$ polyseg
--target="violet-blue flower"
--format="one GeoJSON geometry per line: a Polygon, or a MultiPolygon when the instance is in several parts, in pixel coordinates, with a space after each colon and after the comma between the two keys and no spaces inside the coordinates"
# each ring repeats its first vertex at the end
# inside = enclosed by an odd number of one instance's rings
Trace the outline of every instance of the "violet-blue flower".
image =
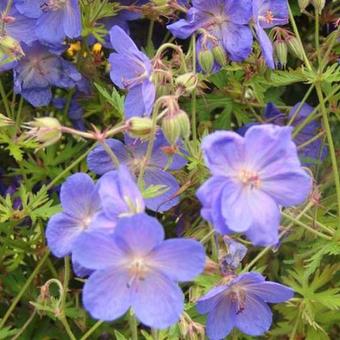
{"type": "MultiPolygon", "coordinates": [[[[146,164],[144,177],[145,187],[147,188],[152,185],[161,185],[165,186],[167,190],[159,196],[151,198],[145,199],[145,203],[148,208],[155,211],[164,212],[175,206],[179,203],[179,198],[175,196],[180,187],[175,177],[165,170],[178,170],[185,166],[186,162],[185,158],[175,154],[170,157],[167,151],[171,149],[163,135],[158,133],[154,145],[150,161],[146,164]]],[[[140,169],[146,153],[148,142],[132,139],[125,136],[125,146],[121,141],[114,139],[109,139],[105,141],[118,158],[121,164],[126,165],[135,176],[139,175],[140,169]]],[[[102,146],[98,146],[88,156],[87,161],[89,169],[95,173],[101,175],[111,170],[115,169],[115,166],[107,153],[102,146]]]]}
{"type": "Polygon", "coordinates": [[[292,127],[281,127],[269,124],[249,127],[243,138],[235,132],[227,131],[216,132],[204,138],[202,143],[202,147],[206,164],[212,173],[212,177],[199,188],[197,195],[203,206],[201,213],[204,218],[213,224],[217,231],[223,234],[228,234],[234,232],[245,233],[254,245],[275,245],[278,241],[278,230],[281,216],[280,207],[288,207],[300,204],[305,201],[312,189],[312,180],[308,173],[302,168],[298,158],[296,146],[293,142],[291,137],[292,127]]]}
{"type": "Polygon", "coordinates": [[[70,176],[61,188],[60,195],[61,204],[63,209],[62,212],[55,215],[49,220],[46,232],[46,236],[49,247],[54,255],[62,257],[71,253],[76,239],[82,234],[94,230],[99,230],[106,233],[112,233],[114,230],[119,218],[139,213],[144,211],[144,204],[142,196],[136,184],[126,168],[121,165],[117,170],[109,172],[102,177],[96,184],[93,181],[87,174],[79,173],[70,176]]]}
{"type": "Polygon", "coordinates": [[[288,287],[274,282],[266,281],[260,273],[250,272],[239,275],[224,285],[217,286],[197,301],[197,310],[202,314],[208,314],[206,328],[209,339],[214,340],[219,340],[224,338],[231,332],[234,327],[239,329],[241,332],[251,336],[260,336],[269,330],[272,322],[272,312],[266,303],[279,303],[284,302],[293,297],[294,293],[292,289],[288,287]]]}
{"type": "MultiPolygon", "coordinates": [[[[14,3],[11,7],[6,17],[0,16],[0,23],[4,23],[4,33],[15,39],[19,42],[23,42],[27,44],[30,44],[37,39],[36,35],[34,31],[36,22],[36,19],[27,17],[19,13],[19,12],[14,5],[14,3]]],[[[0,4],[0,13],[2,14],[6,8],[7,4],[7,1],[2,1],[0,4]]]]}
{"type": "Polygon", "coordinates": [[[252,47],[252,35],[248,24],[251,18],[251,0],[192,0],[193,7],[189,9],[186,19],[181,19],[167,27],[171,32],[175,36],[182,39],[186,39],[195,32],[199,32],[199,45],[203,49],[208,49],[219,46],[223,48],[233,61],[242,61],[247,58],[251,51],[252,47]]]}
{"type": "Polygon", "coordinates": [[[86,231],[94,226],[93,222],[101,210],[101,204],[96,185],[88,175],[83,173],[76,173],[68,178],[61,187],[60,196],[61,204],[63,210],[50,218],[47,226],[46,233],[47,243],[53,254],[58,257],[62,257],[68,255],[72,252],[74,241],[78,238],[80,234],[86,231]]]}
{"type": "Polygon", "coordinates": [[[83,291],[83,302],[85,309],[89,311],[93,318],[106,321],[112,321],[122,316],[131,308],[139,321],[147,326],[159,329],[167,328],[178,321],[183,310],[184,296],[177,282],[188,281],[193,279],[203,271],[205,260],[204,249],[200,243],[194,240],[180,239],[164,240],[164,231],[161,225],[156,219],[145,214],[139,214],[131,217],[121,218],[118,223],[114,234],[108,236],[99,233],[83,234],[76,243],[74,253],[75,260],[85,267],[96,271],[86,281],[83,291]]]}
{"type": "Polygon", "coordinates": [[[288,23],[288,4],[287,0],[253,0],[253,18],[255,25],[255,29],[258,41],[262,50],[262,54],[268,66],[274,70],[275,66],[273,55],[273,48],[272,43],[266,33],[264,29],[271,28],[278,25],[283,25],[288,23]]]}
{"type": "Polygon", "coordinates": [[[111,43],[112,47],[117,51],[110,55],[109,60],[111,67],[110,77],[114,84],[120,88],[128,91],[125,101],[125,117],[129,118],[133,116],[149,116],[152,110],[156,94],[155,87],[151,80],[152,72],[153,68],[150,60],[145,54],[139,51],[135,44],[122,28],[114,25],[110,31],[111,43]]]}
{"type": "Polygon", "coordinates": [[[63,88],[71,88],[75,86],[76,82],[80,81],[81,76],[73,64],[63,59],[61,56],[51,53],[47,47],[42,45],[35,41],[31,46],[24,46],[25,56],[16,63],[14,69],[14,88],[15,92],[20,94],[29,102],[36,107],[48,105],[52,98],[52,94],[51,87],[55,86],[63,88]]]}
{"type": "Polygon", "coordinates": [[[16,7],[19,11],[21,13],[30,18],[37,18],[37,22],[35,32],[39,40],[50,45],[61,44],[66,37],[73,39],[80,36],[82,27],[81,26],[81,18],[78,0],[17,0],[16,7]]]}

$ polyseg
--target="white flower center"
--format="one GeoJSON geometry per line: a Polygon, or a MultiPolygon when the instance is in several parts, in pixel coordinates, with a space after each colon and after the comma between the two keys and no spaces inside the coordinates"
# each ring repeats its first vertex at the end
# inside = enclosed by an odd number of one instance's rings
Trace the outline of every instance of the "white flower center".
{"type": "Polygon", "coordinates": [[[128,267],[129,272],[130,276],[130,279],[128,283],[128,288],[130,288],[134,282],[139,281],[143,281],[150,268],[149,267],[145,260],[145,258],[139,257],[138,256],[132,258],[131,262],[129,262],[128,267]]]}
{"type": "Polygon", "coordinates": [[[255,171],[245,170],[247,169],[242,169],[239,174],[238,177],[238,178],[244,186],[250,187],[252,189],[256,188],[257,189],[260,187],[261,183],[261,181],[259,175],[255,171]]]}

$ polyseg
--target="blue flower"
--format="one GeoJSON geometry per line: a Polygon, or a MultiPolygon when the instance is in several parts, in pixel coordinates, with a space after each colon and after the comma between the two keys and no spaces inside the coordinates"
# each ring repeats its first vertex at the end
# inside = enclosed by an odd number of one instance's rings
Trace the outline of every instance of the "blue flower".
{"type": "Polygon", "coordinates": [[[118,26],[113,26],[110,32],[111,44],[117,53],[112,53],[109,58],[109,60],[111,67],[110,77],[114,84],[118,86],[119,88],[129,90],[125,102],[125,115],[127,119],[133,116],[148,116],[151,114],[155,98],[155,87],[151,80],[152,72],[153,68],[151,62],[147,56],[138,50],[136,46],[129,36],[125,33],[123,29],[118,26]]]}
{"type": "Polygon", "coordinates": [[[173,35],[182,39],[186,39],[194,33],[199,31],[199,46],[203,49],[209,49],[219,46],[223,48],[233,61],[242,61],[247,58],[251,52],[252,46],[252,35],[248,24],[251,18],[251,0],[193,0],[193,7],[188,11],[186,19],[182,19],[172,24],[167,26],[173,35]],[[198,30],[204,30],[204,33],[198,30]]]}
{"type": "MultiPolygon", "coordinates": [[[[68,178],[66,182],[61,186],[60,197],[62,208],[62,212],[56,214],[49,220],[46,231],[47,243],[53,254],[58,257],[63,257],[71,254],[75,240],[83,233],[92,228],[98,228],[97,219],[102,210],[100,197],[98,193],[97,187],[90,177],[83,173],[76,173],[68,178]]],[[[102,227],[112,231],[115,225],[108,220],[107,225],[102,225],[102,227]]]]}
{"type": "Polygon", "coordinates": [[[17,0],[16,7],[19,11],[21,13],[30,18],[37,18],[37,20],[35,32],[38,38],[41,42],[53,45],[62,43],[66,36],[71,39],[79,37],[81,33],[81,18],[78,0],[17,0]]]}
{"type": "Polygon", "coordinates": [[[184,296],[177,282],[190,281],[203,271],[205,260],[204,248],[199,242],[192,240],[176,239],[164,241],[164,231],[161,225],[156,219],[143,214],[139,214],[131,217],[121,218],[118,223],[114,234],[108,236],[100,233],[83,234],[76,243],[74,253],[75,260],[85,267],[96,271],[86,281],[83,291],[83,305],[95,319],[110,321],[117,319],[123,315],[131,308],[140,322],[150,327],[158,329],[167,328],[178,321],[183,310],[184,296]]]}
{"type": "Polygon", "coordinates": [[[221,270],[224,275],[227,275],[234,272],[239,266],[242,260],[245,256],[247,252],[247,248],[242,244],[238,242],[235,241],[227,236],[224,237],[224,242],[226,245],[228,249],[228,253],[224,256],[220,262],[221,262],[221,270]]]}
{"type": "Polygon", "coordinates": [[[225,234],[229,234],[233,232],[245,233],[254,245],[275,245],[278,241],[278,231],[280,220],[280,207],[294,206],[303,203],[312,189],[312,179],[302,167],[298,158],[296,147],[291,138],[292,128],[272,125],[257,125],[249,128],[243,138],[235,132],[223,131],[216,132],[204,138],[202,144],[205,161],[213,176],[199,188],[197,195],[203,206],[201,213],[204,218],[212,223],[218,232],[225,234]]]}
{"type": "Polygon", "coordinates": [[[286,286],[274,282],[266,281],[262,275],[254,272],[241,274],[227,283],[227,284],[215,287],[197,302],[197,310],[202,314],[208,314],[206,328],[209,339],[214,340],[219,340],[224,338],[231,332],[234,327],[238,328],[241,332],[251,336],[260,336],[269,330],[272,322],[272,313],[267,304],[268,303],[279,303],[284,302],[293,297],[294,293],[292,289],[286,286]]]}
{"type": "Polygon", "coordinates": [[[102,177],[96,184],[93,181],[87,174],[79,173],[70,176],[65,183],[61,186],[60,198],[63,211],[55,215],[49,220],[46,232],[47,243],[53,254],[58,257],[62,257],[72,253],[75,241],[81,234],[96,230],[107,233],[113,232],[119,218],[126,216],[130,216],[144,211],[144,202],[136,184],[125,167],[121,166],[118,170],[109,172],[102,177]]]}
{"type": "MultiPolygon", "coordinates": [[[[168,173],[165,169],[170,170],[178,170],[185,166],[186,160],[182,157],[176,154],[169,158],[169,151],[173,151],[166,141],[162,134],[157,134],[151,158],[147,165],[146,163],[144,180],[146,189],[152,185],[161,185],[166,186],[167,191],[156,197],[145,199],[146,206],[152,210],[162,212],[166,211],[175,206],[179,203],[179,199],[176,195],[180,188],[178,183],[174,176],[168,173]]],[[[121,163],[127,166],[134,175],[138,176],[140,171],[141,165],[145,156],[148,142],[133,139],[125,137],[125,146],[121,141],[114,139],[108,139],[106,142],[115,154],[121,163]]],[[[87,161],[89,169],[95,173],[101,175],[111,170],[115,169],[115,166],[107,153],[102,146],[98,146],[88,156],[87,161]]]]}
{"type": "Polygon", "coordinates": [[[262,52],[264,58],[268,67],[274,69],[275,67],[273,56],[273,48],[272,43],[266,33],[264,29],[271,28],[278,25],[284,25],[288,23],[288,4],[287,0],[253,0],[253,18],[255,25],[255,29],[256,33],[262,52]]]}
{"type": "Polygon", "coordinates": [[[51,86],[55,86],[63,88],[73,88],[77,82],[81,80],[81,75],[72,64],[61,57],[50,52],[47,47],[39,44],[38,42],[34,42],[31,46],[24,46],[25,57],[24,57],[17,62],[14,67],[14,88],[15,92],[20,94],[29,102],[36,107],[48,105],[52,98],[51,86]]]}

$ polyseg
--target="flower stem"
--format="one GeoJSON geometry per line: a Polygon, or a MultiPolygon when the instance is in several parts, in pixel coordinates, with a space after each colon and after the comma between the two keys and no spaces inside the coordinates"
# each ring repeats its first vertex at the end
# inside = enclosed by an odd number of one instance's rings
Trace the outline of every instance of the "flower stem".
{"type": "Polygon", "coordinates": [[[41,258],[36,267],[22,287],[20,291],[12,302],[10,306],[6,312],[0,323],[0,328],[3,328],[8,319],[18,303],[32,282],[35,277],[36,276],[47,259],[50,253],[49,251],[46,251],[43,257],[41,258]]]}
{"type": "Polygon", "coordinates": [[[309,70],[312,70],[312,67],[309,61],[304,48],[302,42],[294,17],[289,4],[288,5],[289,15],[291,24],[296,37],[300,45],[304,60],[305,64],[309,70]]]}
{"type": "MultiPolygon", "coordinates": [[[[197,96],[196,89],[194,89],[192,93],[191,106],[191,119],[192,137],[194,142],[198,141],[197,140],[197,96]]],[[[192,55],[193,73],[196,74],[196,58],[197,60],[196,53],[196,34],[194,34],[192,38],[192,55]]]]}
{"type": "MultiPolygon", "coordinates": [[[[323,123],[327,138],[332,165],[334,176],[336,191],[337,202],[338,208],[338,221],[340,224],[340,177],[339,170],[337,162],[337,157],[334,142],[332,137],[332,133],[326,108],[321,86],[318,82],[315,86],[320,104],[320,107],[323,119],[323,123]]],[[[337,231],[340,232],[340,227],[337,231]]]]}
{"type": "Polygon", "coordinates": [[[6,113],[6,114],[8,118],[12,118],[12,114],[8,100],[7,95],[6,95],[4,87],[1,78],[0,80],[0,92],[2,99],[3,103],[6,113]]]}
{"type": "Polygon", "coordinates": [[[308,225],[300,221],[296,218],[284,212],[282,212],[282,215],[288,219],[293,222],[297,225],[302,227],[315,235],[327,240],[332,240],[332,237],[331,237],[320,232],[314,229],[308,225]]]}
{"type": "Polygon", "coordinates": [[[96,329],[97,331],[97,327],[98,328],[102,325],[103,321],[97,321],[80,339],[81,340],[85,340],[89,338],[91,334],[95,332],[96,329]]]}

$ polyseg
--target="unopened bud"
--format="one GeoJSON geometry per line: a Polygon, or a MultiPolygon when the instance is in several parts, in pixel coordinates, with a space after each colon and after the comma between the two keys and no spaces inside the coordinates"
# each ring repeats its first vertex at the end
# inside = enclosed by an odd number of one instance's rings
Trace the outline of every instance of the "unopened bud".
{"type": "Polygon", "coordinates": [[[303,61],[304,60],[303,51],[301,45],[299,41],[296,37],[290,37],[287,41],[288,49],[289,47],[289,52],[298,58],[303,61]]]}
{"type": "Polygon", "coordinates": [[[275,53],[278,62],[284,69],[285,65],[286,67],[287,61],[288,50],[286,42],[282,41],[277,41],[274,43],[275,53]]]}
{"type": "Polygon", "coordinates": [[[187,115],[183,110],[179,110],[176,114],[167,116],[163,118],[162,123],[162,128],[164,135],[169,143],[172,145],[176,144],[179,138],[187,139],[190,134],[190,121],[187,115]]]}
{"type": "Polygon", "coordinates": [[[319,13],[320,15],[322,11],[325,6],[326,0],[312,0],[312,2],[315,8],[319,13]]]}
{"type": "Polygon", "coordinates": [[[151,119],[147,117],[131,117],[127,122],[128,127],[127,130],[128,135],[133,138],[139,138],[146,139],[151,136],[149,135],[152,133],[153,127],[153,123],[151,119]]]}
{"type": "Polygon", "coordinates": [[[185,91],[186,93],[190,93],[196,88],[198,81],[198,77],[193,73],[186,73],[176,78],[176,82],[175,80],[176,85],[182,87],[185,91]]]}
{"type": "Polygon", "coordinates": [[[27,133],[28,137],[34,139],[40,143],[42,143],[42,147],[46,147],[53,144],[59,140],[62,136],[61,125],[57,119],[50,117],[44,117],[40,118],[35,118],[35,120],[23,126],[29,129],[27,133]]]}
{"type": "Polygon", "coordinates": [[[198,60],[201,67],[203,71],[209,74],[212,70],[214,65],[214,56],[212,52],[208,49],[204,49],[206,50],[201,50],[198,55],[198,60]]]}
{"type": "Polygon", "coordinates": [[[227,60],[225,51],[223,47],[219,45],[217,46],[215,46],[212,50],[212,52],[216,62],[221,66],[223,67],[224,66],[227,64],[227,60]]]}
{"type": "Polygon", "coordinates": [[[304,11],[309,4],[310,2],[310,0],[298,0],[298,4],[299,6],[301,11],[304,11]]]}
{"type": "Polygon", "coordinates": [[[15,60],[20,58],[25,55],[24,54],[24,53],[19,42],[15,39],[7,35],[3,36],[0,36],[0,51],[7,55],[11,58],[15,60]]]}

